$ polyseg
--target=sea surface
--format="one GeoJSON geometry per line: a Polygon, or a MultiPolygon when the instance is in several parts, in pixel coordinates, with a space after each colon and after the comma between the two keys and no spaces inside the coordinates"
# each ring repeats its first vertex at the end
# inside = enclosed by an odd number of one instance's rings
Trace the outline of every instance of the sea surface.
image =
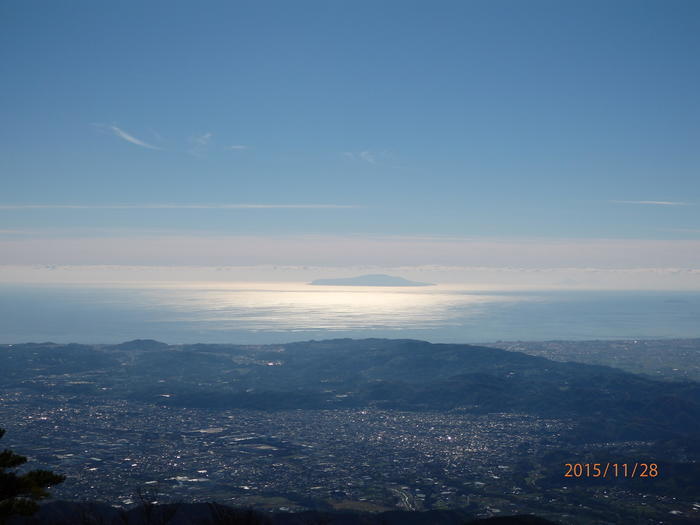
{"type": "Polygon", "coordinates": [[[457,342],[470,343],[504,341],[682,338],[700,336],[700,292],[586,292],[516,291],[482,292],[444,285],[417,288],[337,287],[314,286],[298,283],[181,283],[177,284],[117,285],[0,285],[0,343],[41,342],[115,343],[138,338],[150,338],[173,344],[198,342],[254,344],[346,337],[416,338],[436,342],[457,342]]]}

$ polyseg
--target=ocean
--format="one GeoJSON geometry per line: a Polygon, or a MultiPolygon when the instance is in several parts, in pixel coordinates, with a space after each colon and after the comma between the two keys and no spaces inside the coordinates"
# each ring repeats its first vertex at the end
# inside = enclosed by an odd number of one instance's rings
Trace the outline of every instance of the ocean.
{"type": "Polygon", "coordinates": [[[416,288],[352,287],[330,287],[293,283],[180,283],[135,285],[0,285],[0,343],[39,342],[116,343],[138,338],[154,339],[173,344],[199,342],[212,343],[260,344],[348,337],[414,338],[434,342],[467,343],[510,341],[677,338],[700,337],[700,292],[527,291],[477,291],[446,285],[416,288]]]}

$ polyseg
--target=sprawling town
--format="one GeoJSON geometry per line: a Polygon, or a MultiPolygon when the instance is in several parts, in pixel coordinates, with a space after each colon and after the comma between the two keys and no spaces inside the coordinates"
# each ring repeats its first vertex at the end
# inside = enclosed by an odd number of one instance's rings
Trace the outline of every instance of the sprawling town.
{"type": "MultiPolygon", "coordinates": [[[[543,493],[522,482],[518,472],[523,457],[537,457],[557,448],[559,434],[572,428],[573,422],[513,414],[476,415],[456,412],[413,412],[361,409],[263,411],[178,408],[99,399],[93,403],[18,391],[2,393],[0,419],[8,430],[4,445],[29,455],[28,468],[48,468],[66,475],[67,481],[54,489],[55,498],[76,501],[101,501],[127,508],[144,501],[173,502],[211,501],[272,511],[297,511],[307,509],[326,509],[364,511],[470,508],[478,515],[491,516],[530,512],[559,517],[568,510],[580,515],[580,494],[573,498],[573,482],[565,479],[562,464],[560,486],[543,493]]],[[[599,499],[602,513],[612,497],[644,509],[645,505],[681,516],[696,515],[700,507],[611,485],[590,492],[593,516],[599,499]]]]}

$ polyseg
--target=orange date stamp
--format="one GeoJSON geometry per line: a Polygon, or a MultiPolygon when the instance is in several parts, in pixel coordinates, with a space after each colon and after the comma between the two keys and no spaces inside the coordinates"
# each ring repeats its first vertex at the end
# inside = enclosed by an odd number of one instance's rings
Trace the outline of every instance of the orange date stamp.
{"type": "Polygon", "coordinates": [[[564,477],[571,478],[607,478],[611,479],[616,478],[656,478],[660,472],[658,463],[608,463],[564,463],[565,468],[564,477]]]}

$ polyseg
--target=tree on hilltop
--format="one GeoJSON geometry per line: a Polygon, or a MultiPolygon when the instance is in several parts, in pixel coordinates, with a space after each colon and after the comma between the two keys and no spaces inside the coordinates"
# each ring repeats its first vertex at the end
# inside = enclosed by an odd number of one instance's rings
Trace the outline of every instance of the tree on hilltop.
{"type": "MultiPolygon", "coordinates": [[[[4,524],[10,517],[19,515],[26,516],[34,514],[38,509],[37,502],[50,496],[46,488],[60,483],[65,480],[65,476],[56,474],[47,470],[33,470],[19,475],[15,469],[28,461],[26,457],[16,454],[12,450],[5,449],[0,454],[0,524],[4,524]]],[[[5,430],[0,427],[0,439],[4,436],[5,430]]]]}

